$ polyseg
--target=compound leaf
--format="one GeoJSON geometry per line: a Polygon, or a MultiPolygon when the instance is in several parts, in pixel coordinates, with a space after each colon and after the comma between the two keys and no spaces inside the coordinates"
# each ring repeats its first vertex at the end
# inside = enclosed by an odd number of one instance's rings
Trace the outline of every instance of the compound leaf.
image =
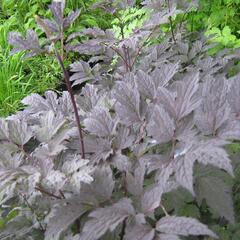
{"type": "Polygon", "coordinates": [[[210,236],[217,239],[217,235],[210,230],[209,230],[207,226],[201,223],[197,220],[193,218],[187,217],[167,216],[162,218],[157,222],[156,227],[157,230],[162,233],[180,235],[184,236],[195,235],[206,235],[210,236]]]}

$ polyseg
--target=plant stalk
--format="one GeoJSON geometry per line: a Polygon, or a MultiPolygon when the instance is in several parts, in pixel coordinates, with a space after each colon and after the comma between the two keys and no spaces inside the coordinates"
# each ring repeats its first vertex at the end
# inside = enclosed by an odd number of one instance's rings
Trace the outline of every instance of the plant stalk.
{"type": "Polygon", "coordinates": [[[126,224],[126,218],[123,222],[121,231],[120,236],[120,240],[123,240],[124,239],[126,224]]]}
{"type": "Polygon", "coordinates": [[[62,197],[49,192],[46,190],[40,187],[36,187],[34,188],[43,194],[45,194],[49,196],[50,197],[52,197],[56,199],[62,199],[62,197]]]}
{"type": "MultiPolygon", "coordinates": [[[[55,44],[54,40],[52,38],[52,34],[49,28],[40,17],[36,15],[35,18],[36,22],[43,28],[46,34],[48,39],[52,42],[55,52],[56,57],[58,61],[63,72],[64,76],[65,83],[70,96],[74,111],[76,121],[79,134],[80,142],[80,147],[82,158],[85,159],[85,150],[84,146],[83,133],[81,125],[80,118],[78,112],[77,105],[75,100],[73,91],[71,85],[70,77],[68,72],[65,67],[63,60],[63,56],[61,56],[56,47],[55,44]]],[[[63,39],[63,36],[60,37],[63,39]]]]}
{"type": "Polygon", "coordinates": [[[82,158],[85,159],[85,150],[83,137],[83,133],[81,125],[80,118],[78,112],[77,106],[74,95],[73,90],[71,86],[70,77],[68,72],[65,67],[61,57],[59,53],[55,47],[55,50],[56,56],[62,69],[64,76],[65,83],[67,87],[68,93],[69,91],[70,96],[74,111],[75,117],[77,124],[79,134],[80,142],[80,146],[82,158]]]}

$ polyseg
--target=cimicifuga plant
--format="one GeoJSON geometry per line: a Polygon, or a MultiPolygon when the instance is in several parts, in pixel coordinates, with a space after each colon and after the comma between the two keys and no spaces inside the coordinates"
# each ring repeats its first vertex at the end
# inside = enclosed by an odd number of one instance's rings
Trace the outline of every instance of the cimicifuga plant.
{"type": "MultiPolygon", "coordinates": [[[[45,33],[46,38],[40,41],[33,30],[28,30],[24,38],[17,32],[9,34],[9,42],[14,46],[13,53],[24,50],[28,57],[39,54],[55,54],[62,68],[67,90],[60,95],[53,91],[46,92],[44,97],[34,93],[21,100],[26,109],[0,121],[0,201],[2,216],[5,220],[0,233],[0,239],[37,240],[167,240],[192,239],[214,239],[219,237],[198,217],[180,216],[181,198],[196,203],[196,208],[206,204],[214,216],[234,223],[234,213],[231,190],[226,180],[234,176],[233,166],[224,146],[240,139],[240,75],[230,77],[229,72],[239,55],[235,52],[224,51],[213,57],[207,55],[210,46],[201,34],[190,35],[184,29],[184,22],[180,28],[175,26],[174,19],[177,14],[189,11],[197,7],[197,3],[192,1],[154,0],[141,1],[141,7],[145,9],[149,16],[140,29],[135,29],[131,36],[125,37],[123,24],[120,38],[116,38],[113,31],[94,28],[86,28],[67,37],[65,31],[78,16],[81,11],[75,11],[68,16],[64,15],[65,1],[55,1],[49,6],[54,18],[50,20],[36,16],[36,21],[45,33]],[[70,51],[80,57],[69,66],[65,66],[64,59],[70,51]],[[75,95],[70,85],[80,85],[82,90],[75,95]],[[169,32],[162,31],[162,25],[169,27],[169,32]]],[[[93,5],[117,16],[125,9],[136,6],[134,0],[125,1],[107,0],[93,5]]]]}

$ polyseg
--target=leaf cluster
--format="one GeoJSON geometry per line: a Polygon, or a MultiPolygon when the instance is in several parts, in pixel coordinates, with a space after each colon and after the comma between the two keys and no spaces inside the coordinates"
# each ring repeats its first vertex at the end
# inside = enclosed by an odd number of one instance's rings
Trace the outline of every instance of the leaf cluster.
{"type": "Polygon", "coordinates": [[[219,51],[225,47],[239,47],[239,19],[239,14],[240,0],[225,0],[221,1],[215,0],[212,1],[200,0],[198,9],[192,9],[187,13],[180,14],[175,21],[182,22],[184,18],[187,22],[187,26],[188,30],[193,31],[199,31],[207,29],[206,35],[210,35],[211,34],[216,35],[212,40],[218,44],[215,48],[215,52],[219,51]]]}

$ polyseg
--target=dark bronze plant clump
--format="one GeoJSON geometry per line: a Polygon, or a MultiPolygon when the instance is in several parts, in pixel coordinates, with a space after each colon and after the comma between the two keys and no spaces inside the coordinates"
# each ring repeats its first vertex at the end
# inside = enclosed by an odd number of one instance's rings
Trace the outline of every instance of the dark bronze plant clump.
{"type": "MultiPolygon", "coordinates": [[[[80,11],[73,12],[68,16],[64,17],[64,1],[54,0],[50,7],[55,20],[44,19],[36,17],[37,22],[46,34],[46,39],[40,43],[35,32],[29,29],[25,39],[17,33],[10,33],[9,42],[14,45],[13,52],[25,50],[28,57],[39,54],[55,54],[61,66],[68,91],[59,96],[53,91],[47,91],[44,97],[34,93],[21,101],[27,107],[22,111],[0,121],[0,204],[16,206],[17,215],[0,234],[4,239],[87,240],[105,239],[110,240],[176,240],[183,236],[195,236],[204,235],[217,239],[216,234],[205,225],[195,218],[176,215],[175,206],[170,208],[167,199],[167,194],[188,193],[200,206],[203,201],[217,214],[230,222],[234,222],[234,214],[231,191],[224,180],[227,175],[234,175],[231,161],[223,147],[232,141],[240,139],[240,79],[238,75],[228,79],[228,69],[237,57],[234,53],[224,52],[212,58],[206,53],[210,47],[202,36],[188,36],[184,33],[174,31],[172,19],[178,11],[188,11],[192,4],[181,1],[148,0],[142,1],[142,6],[151,12],[149,19],[129,37],[123,36],[117,40],[111,30],[104,31],[98,28],[86,29],[66,37],[64,31],[79,15],[80,11]],[[73,74],[70,77],[64,62],[65,55],[72,51],[88,57],[88,61],[79,60],[69,66],[73,74]],[[80,94],[74,96],[72,85],[84,84],[80,94]],[[161,30],[162,24],[169,24],[171,30],[168,34],[161,30]],[[162,39],[159,44],[154,42],[155,38],[162,39]]],[[[135,1],[122,1],[108,0],[93,6],[105,10],[113,14],[135,4],[135,1]]]]}

